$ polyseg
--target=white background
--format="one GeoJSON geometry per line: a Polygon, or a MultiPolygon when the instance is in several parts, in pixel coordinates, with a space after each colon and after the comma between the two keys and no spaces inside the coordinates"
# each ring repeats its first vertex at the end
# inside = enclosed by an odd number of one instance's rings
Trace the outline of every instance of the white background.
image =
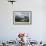
{"type": "Polygon", "coordinates": [[[41,41],[41,40],[45,41],[46,39],[46,12],[45,14],[46,10],[45,7],[46,9],[46,3],[45,5],[46,1],[46,0],[16,0],[16,1],[13,5],[9,2],[7,1],[9,0],[0,0],[0,41],[3,40],[15,40],[15,38],[16,38],[18,33],[21,32],[25,32],[30,34],[32,39],[34,40],[41,41]],[[32,25],[14,25],[13,22],[13,11],[32,11],[32,25]]]}

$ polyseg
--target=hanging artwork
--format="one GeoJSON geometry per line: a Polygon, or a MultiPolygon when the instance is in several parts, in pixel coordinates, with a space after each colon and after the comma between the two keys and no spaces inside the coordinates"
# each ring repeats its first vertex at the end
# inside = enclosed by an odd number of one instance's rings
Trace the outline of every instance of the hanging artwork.
{"type": "Polygon", "coordinates": [[[32,11],[13,11],[13,24],[14,24],[21,25],[19,24],[23,25],[32,24],[32,11]]]}

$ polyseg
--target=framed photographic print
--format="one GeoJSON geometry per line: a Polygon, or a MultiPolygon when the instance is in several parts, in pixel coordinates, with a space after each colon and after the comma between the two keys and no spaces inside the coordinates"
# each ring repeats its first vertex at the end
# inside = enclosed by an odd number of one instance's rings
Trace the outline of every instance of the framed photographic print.
{"type": "Polygon", "coordinates": [[[22,25],[32,24],[32,11],[13,11],[13,24],[22,25]]]}

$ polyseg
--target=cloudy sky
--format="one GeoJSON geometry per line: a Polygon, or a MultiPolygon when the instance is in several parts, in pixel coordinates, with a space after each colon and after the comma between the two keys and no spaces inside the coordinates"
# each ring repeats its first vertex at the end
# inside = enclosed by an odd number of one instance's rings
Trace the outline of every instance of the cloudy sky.
{"type": "Polygon", "coordinates": [[[17,16],[24,18],[24,16],[28,16],[28,17],[33,15],[29,15],[32,13],[28,12],[24,12],[20,11],[22,12],[14,12],[14,15],[17,16]]]}

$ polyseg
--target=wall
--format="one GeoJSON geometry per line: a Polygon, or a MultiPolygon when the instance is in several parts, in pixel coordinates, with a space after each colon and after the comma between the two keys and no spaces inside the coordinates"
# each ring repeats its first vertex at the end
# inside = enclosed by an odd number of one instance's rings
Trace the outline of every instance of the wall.
{"type": "Polygon", "coordinates": [[[46,27],[45,23],[46,23],[45,21],[46,17],[45,19],[46,15],[45,17],[45,11],[43,6],[45,5],[42,0],[17,0],[16,3],[13,4],[13,5],[9,2],[6,0],[0,0],[0,40],[12,40],[10,39],[14,40],[17,36],[18,32],[25,32],[31,34],[31,38],[38,41],[42,40],[46,40],[46,36],[45,38],[46,32],[45,34],[46,30],[45,32],[46,28],[44,27],[46,27]],[[13,13],[12,15],[13,11],[22,11],[23,10],[26,11],[24,10],[28,11],[32,11],[32,25],[14,25],[13,22],[13,13]]]}

